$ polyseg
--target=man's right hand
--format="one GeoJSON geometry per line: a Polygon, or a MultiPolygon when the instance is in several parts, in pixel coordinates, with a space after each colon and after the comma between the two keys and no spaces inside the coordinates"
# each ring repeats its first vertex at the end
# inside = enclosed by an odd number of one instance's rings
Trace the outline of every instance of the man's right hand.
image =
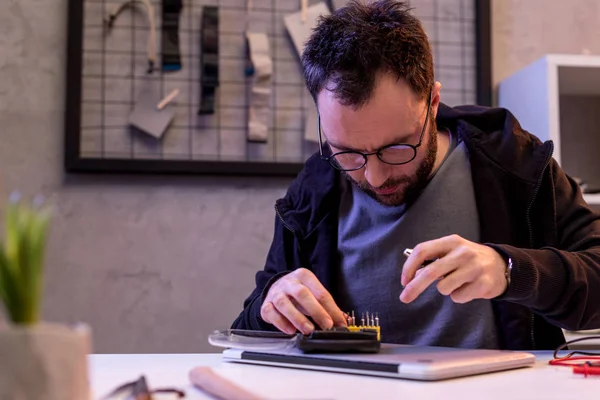
{"type": "Polygon", "coordinates": [[[312,272],[304,268],[300,268],[278,279],[269,290],[261,308],[261,316],[264,321],[273,325],[285,333],[292,334],[298,330],[304,334],[308,334],[316,328],[306,316],[310,316],[321,329],[329,329],[335,326],[347,326],[347,321],[345,315],[338,307],[330,294],[323,286],[312,272]]]}

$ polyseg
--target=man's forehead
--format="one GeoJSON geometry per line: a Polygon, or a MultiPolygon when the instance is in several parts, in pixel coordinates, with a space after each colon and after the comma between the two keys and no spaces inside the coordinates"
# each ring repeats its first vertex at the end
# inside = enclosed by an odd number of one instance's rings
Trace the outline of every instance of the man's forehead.
{"type": "Polygon", "coordinates": [[[388,93],[393,91],[391,90],[375,92],[367,103],[357,106],[344,104],[338,99],[336,95],[328,90],[324,90],[319,94],[318,101],[318,111],[327,124],[330,121],[339,124],[346,124],[357,127],[363,125],[377,125],[383,123],[391,123],[405,126],[406,127],[419,122],[423,109],[419,101],[413,96],[400,93],[388,93]]]}
{"type": "Polygon", "coordinates": [[[421,125],[418,118],[405,118],[403,113],[397,113],[378,118],[347,118],[349,115],[337,115],[321,116],[321,124],[322,132],[326,139],[332,146],[341,150],[356,150],[370,152],[385,146],[398,143],[411,143],[417,128],[420,129],[421,125]]]}
{"type": "Polygon", "coordinates": [[[319,103],[318,110],[324,126],[334,125],[344,128],[350,128],[358,130],[370,128],[371,126],[393,125],[389,128],[407,128],[420,122],[423,109],[413,102],[371,102],[357,108],[355,107],[342,105],[339,101],[329,98],[323,98],[319,103]]]}

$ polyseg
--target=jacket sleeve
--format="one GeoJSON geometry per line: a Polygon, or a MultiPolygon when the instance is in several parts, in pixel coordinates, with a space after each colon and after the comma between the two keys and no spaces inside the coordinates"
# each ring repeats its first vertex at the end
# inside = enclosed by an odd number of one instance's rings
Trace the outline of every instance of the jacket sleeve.
{"type": "Polygon", "coordinates": [[[494,247],[512,259],[513,267],[510,286],[500,299],[514,302],[529,307],[555,325],[568,330],[600,329],[600,216],[591,209],[585,202],[578,185],[559,168],[553,159],[549,168],[555,195],[556,222],[558,242],[556,247],[545,247],[538,249],[524,249],[503,245],[494,247]]]}
{"type": "Polygon", "coordinates": [[[277,330],[274,326],[262,320],[260,313],[260,309],[264,299],[271,285],[278,279],[293,270],[295,265],[299,265],[295,262],[297,244],[295,242],[295,238],[291,232],[285,228],[280,220],[276,216],[273,239],[267,257],[264,269],[258,272],[255,277],[256,287],[249,296],[244,301],[242,311],[232,324],[231,329],[260,330],[277,330]]]}

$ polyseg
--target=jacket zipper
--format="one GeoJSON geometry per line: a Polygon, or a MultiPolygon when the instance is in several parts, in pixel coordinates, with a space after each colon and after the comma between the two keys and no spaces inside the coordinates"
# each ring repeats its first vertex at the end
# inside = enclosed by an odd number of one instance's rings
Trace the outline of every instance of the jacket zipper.
{"type": "MultiPolygon", "coordinates": [[[[529,232],[529,240],[530,246],[532,249],[534,245],[533,234],[533,229],[531,223],[530,213],[540,188],[546,170],[549,164],[552,157],[554,147],[552,142],[549,142],[551,147],[550,152],[545,162],[544,166],[536,184],[536,185],[532,199],[527,209],[526,216],[527,223],[529,232]]],[[[535,313],[532,312],[531,317],[531,328],[530,332],[533,351],[536,347],[534,328],[535,318],[535,313]]]]}

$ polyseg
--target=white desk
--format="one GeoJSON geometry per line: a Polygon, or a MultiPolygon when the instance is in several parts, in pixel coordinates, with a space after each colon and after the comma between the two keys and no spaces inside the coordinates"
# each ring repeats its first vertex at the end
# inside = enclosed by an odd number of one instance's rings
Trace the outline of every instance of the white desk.
{"type": "Polygon", "coordinates": [[[188,381],[188,371],[196,366],[211,366],[222,376],[231,380],[244,388],[268,399],[304,399],[343,399],[446,399],[474,400],[489,399],[513,400],[528,399],[560,400],[575,399],[600,399],[600,377],[585,377],[573,374],[570,368],[550,366],[546,364],[552,354],[548,352],[534,352],[538,358],[536,366],[528,368],[438,382],[423,382],[361,376],[270,367],[234,364],[221,361],[220,354],[129,355],[90,355],[91,381],[95,399],[106,394],[116,386],[145,374],[152,389],[161,386],[177,387],[186,391],[188,399],[212,399],[190,385],[188,381]]]}

